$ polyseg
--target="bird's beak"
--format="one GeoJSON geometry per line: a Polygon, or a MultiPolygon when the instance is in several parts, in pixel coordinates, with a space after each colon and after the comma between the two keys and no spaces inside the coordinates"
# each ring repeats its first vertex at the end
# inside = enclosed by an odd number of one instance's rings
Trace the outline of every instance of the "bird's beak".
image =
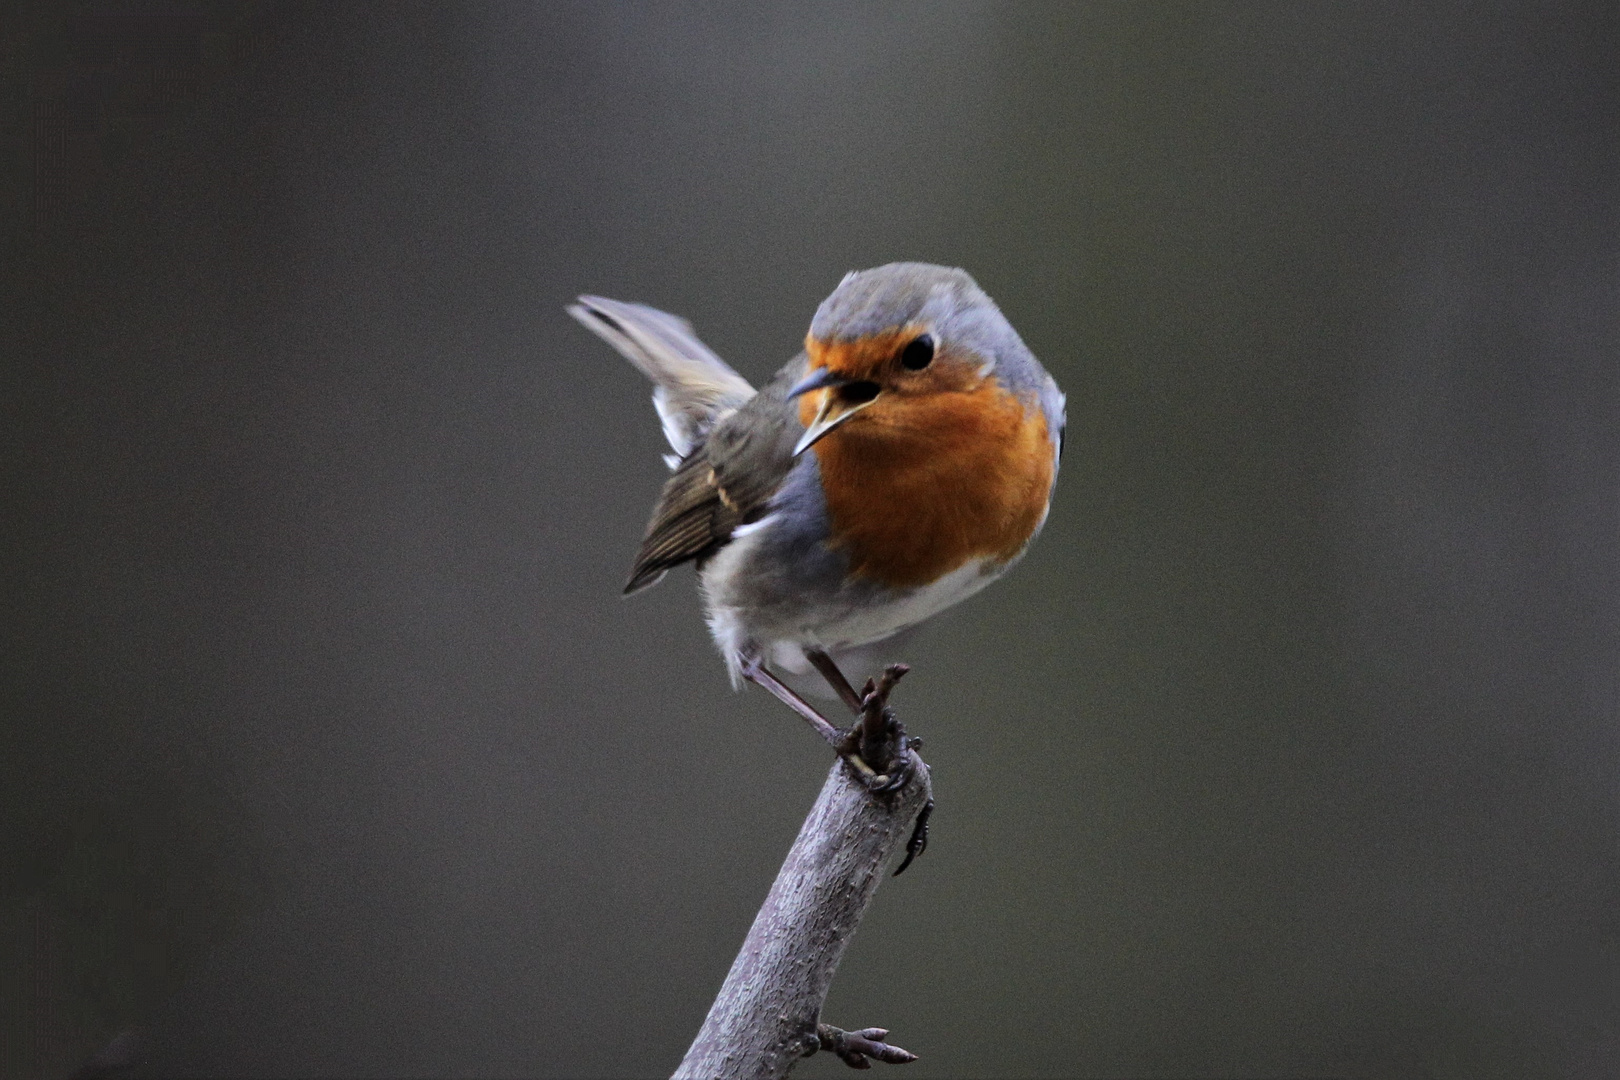
{"type": "Polygon", "coordinates": [[[787,397],[791,400],[811,391],[842,385],[849,381],[826,367],[820,367],[811,371],[809,375],[793,386],[788,392],[787,397]]]}
{"type": "Polygon", "coordinates": [[[875,397],[859,401],[847,401],[835,391],[854,381],[838,375],[824,367],[817,369],[789,390],[788,395],[789,400],[814,391],[822,391],[822,401],[815,416],[793,449],[793,456],[797,457],[832,430],[872,403],[875,397]]]}

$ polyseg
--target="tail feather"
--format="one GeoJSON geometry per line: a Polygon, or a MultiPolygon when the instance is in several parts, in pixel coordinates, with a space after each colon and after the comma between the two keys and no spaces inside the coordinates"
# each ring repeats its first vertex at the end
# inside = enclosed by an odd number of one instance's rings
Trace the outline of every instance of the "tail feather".
{"type": "Polygon", "coordinates": [[[664,434],[678,458],[686,458],[716,424],[754,396],[754,388],[699,340],[686,320],[648,306],[586,295],[567,309],[572,316],[610,344],[654,382],[653,402],[662,422],[664,434]]]}

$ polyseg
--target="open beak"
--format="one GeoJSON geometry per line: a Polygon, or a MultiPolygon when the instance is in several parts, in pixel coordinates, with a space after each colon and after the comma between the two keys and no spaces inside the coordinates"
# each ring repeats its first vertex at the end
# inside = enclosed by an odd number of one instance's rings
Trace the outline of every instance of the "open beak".
{"type": "Polygon", "coordinates": [[[827,368],[818,368],[788,391],[789,400],[810,392],[822,391],[822,398],[817,413],[793,449],[793,456],[798,456],[835,428],[872,403],[876,395],[857,401],[847,400],[838,393],[839,389],[853,381],[837,375],[827,368]]]}

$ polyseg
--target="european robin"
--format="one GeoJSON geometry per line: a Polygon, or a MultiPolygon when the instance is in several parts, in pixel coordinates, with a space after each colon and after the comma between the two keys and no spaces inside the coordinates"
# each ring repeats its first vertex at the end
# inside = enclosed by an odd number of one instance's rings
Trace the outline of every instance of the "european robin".
{"type": "Polygon", "coordinates": [[[650,587],[681,562],[695,561],[710,630],[733,679],[759,683],[810,720],[834,743],[841,734],[794,690],[813,689],[817,672],[834,694],[859,713],[864,699],[845,677],[871,674],[905,631],[984,588],[1019,559],[1046,519],[1063,441],[1065,397],[989,296],[963,270],[918,263],[895,263],[847,275],[814,314],[802,351],[758,392],[698,339],[687,321],[644,305],[583,295],[569,312],[624,355],[654,382],[653,401],[673,453],[665,458],[673,471],[655,507],[624,592],[650,587]]]}

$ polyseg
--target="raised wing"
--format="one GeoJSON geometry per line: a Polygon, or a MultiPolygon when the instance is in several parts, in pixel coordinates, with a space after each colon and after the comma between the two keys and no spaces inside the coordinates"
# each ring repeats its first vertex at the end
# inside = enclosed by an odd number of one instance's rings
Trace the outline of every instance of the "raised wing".
{"type": "Polygon", "coordinates": [[[686,320],[648,306],[586,295],[567,309],[571,315],[623,354],[655,384],[653,399],[666,437],[677,458],[671,462],[672,469],[691,454],[715,426],[755,396],[753,387],[699,340],[686,320]]]}

